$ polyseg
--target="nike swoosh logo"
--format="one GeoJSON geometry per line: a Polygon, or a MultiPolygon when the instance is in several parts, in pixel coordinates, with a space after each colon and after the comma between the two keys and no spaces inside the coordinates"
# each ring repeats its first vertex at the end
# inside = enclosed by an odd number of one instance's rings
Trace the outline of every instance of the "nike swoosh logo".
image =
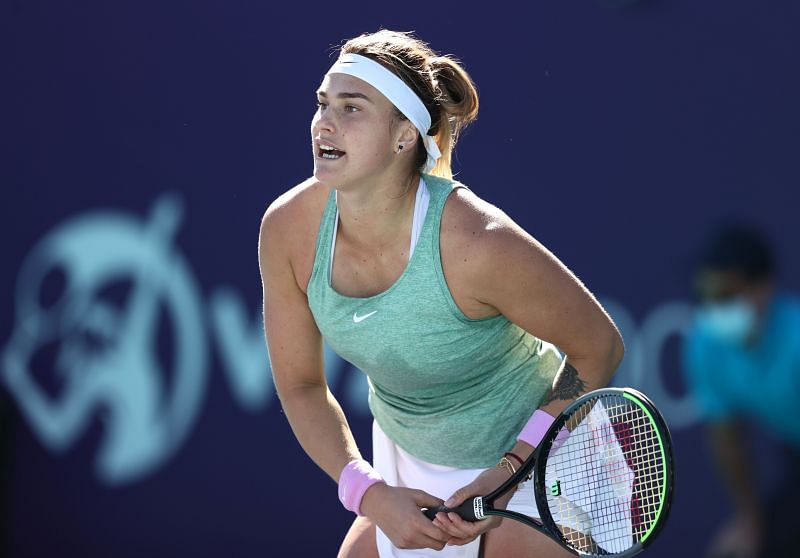
{"type": "Polygon", "coordinates": [[[353,322],[355,323],[359,323],[364,320],[368,318],[377,312],[378,311],[373,311],[369,313],[361,316],[357,316],[357,312],[354,312],[353,317],[353,322]]]}

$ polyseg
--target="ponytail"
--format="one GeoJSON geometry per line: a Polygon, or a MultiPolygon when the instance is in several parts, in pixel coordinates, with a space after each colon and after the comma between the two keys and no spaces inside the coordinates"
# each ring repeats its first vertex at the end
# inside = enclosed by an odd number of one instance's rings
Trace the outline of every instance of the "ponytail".
{"type": "Polygon", "coordinates": [[[440,110],[438,121],[432,127],[431,132],[434,136],[442,154],[431,174],[448,178],[452,178],[452,153],[461,132],[478,117],[479,102],[476,87],[467,72],[460,66],[456,60],[446,56],[435,56],[427,61],[433,75],[437,100],[440,110]]]}

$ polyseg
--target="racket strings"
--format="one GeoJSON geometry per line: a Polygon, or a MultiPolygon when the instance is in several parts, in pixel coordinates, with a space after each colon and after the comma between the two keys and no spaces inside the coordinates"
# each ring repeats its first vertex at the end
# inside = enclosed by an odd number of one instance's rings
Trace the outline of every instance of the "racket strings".
{"type": "Polygon", "coordinates": [[[566,423],[571,433],[563,445],[552,449],[546,464],[545,482],[551,514],[565,541],[577,551],[595,554],[623,552],[646,537],[658,517],[664,492],[664,456],[657,430],[641,407],[621,396],[613,395],[590,401],[578,408],[566,423]]]}

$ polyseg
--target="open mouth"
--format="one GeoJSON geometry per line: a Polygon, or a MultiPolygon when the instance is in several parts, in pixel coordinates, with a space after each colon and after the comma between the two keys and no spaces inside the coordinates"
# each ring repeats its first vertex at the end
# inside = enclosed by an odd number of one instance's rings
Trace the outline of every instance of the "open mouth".
{"type": "Polygon", "coordinates": [[[331,146],[323,144],[319,144],[317,155],[322,158],[327,159],[338,159],[345,155],[345,152],[337,149],[331,146]]]}

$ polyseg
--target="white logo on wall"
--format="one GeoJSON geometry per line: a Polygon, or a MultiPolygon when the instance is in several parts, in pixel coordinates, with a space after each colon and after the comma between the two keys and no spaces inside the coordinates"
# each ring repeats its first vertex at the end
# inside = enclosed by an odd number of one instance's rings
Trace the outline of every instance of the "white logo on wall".
{"type": "Polygon", "coordinates": [[[186,438],[202,400],[206,386],[208,359],[202,333],[202,313],[197,284],[184,258],[171,248],[181,217],[181,208],[175,198],[167,197],[158,202],[145,223],[121,213],[102,212],[76,217],[53,230],[33,249],[20,270],[17,284],[15,329],[3,355],[3,379],[35,433],[49,450],[62,451],[70,447],[83,433],[96,412],[102,415],[105,429],[96,460],[96,474],[107,484],[121,484],[137,479],[162,465],[186,438]],[[166,364],[159,358],[157,334],[162,310],[168,318],[172,343],[172,361],[166,364]],[[52,302],[42,303],[44,284],[60,272],[63,284],[52,302]],[[51,396],[33,376],[54,373],[60,388],[57,396],[51,396]],[[114,286],[129,290],[121,307],[101,295],[114,286]],[[33,370],[34,358],[48,351],[55,352],[48,370],[33,370]]]}
{"type": "MultiPolygon", "coordinates": [[[[14,331],[2,354],[2,379],[35,435],[52,452],[65,452],[84,435],[94,416],[100,416],[105,427],[94,464],[97,477],[103,484],[122,485],[142,479],[163,467],[188,438],[204,403],[209,370],[209,328],[235,402],[247,412],[258,412],[276,401],[263,334],[259,303],[252,310],[232,288],[220,287],[211,292],[207,316],[198,283],[186,259],[173,244],[183,216],[179,198],[167,194],[157,201],[146,220],[118,211],[98,211],[77,215],[54,228],[34,247],[20,268],[17,282],[14,331]],[[55,393],[40,381],[48,377],[59,385],[55,393]]],[[[663,386],[661,355],[666,339],[685,330],[691,312],[687,303],[666,303],[651,313],[639,329],[623,306],[613,301],[603,301],[624,332],[628,353],[615,383],[636,386],[653,397],[675,429],[693,424],[696,415],[686,398],[668,393],[663,386]]],[[[325,348],[326,376],[349,413],[368,415],[365,376],[325,348]]]]}

